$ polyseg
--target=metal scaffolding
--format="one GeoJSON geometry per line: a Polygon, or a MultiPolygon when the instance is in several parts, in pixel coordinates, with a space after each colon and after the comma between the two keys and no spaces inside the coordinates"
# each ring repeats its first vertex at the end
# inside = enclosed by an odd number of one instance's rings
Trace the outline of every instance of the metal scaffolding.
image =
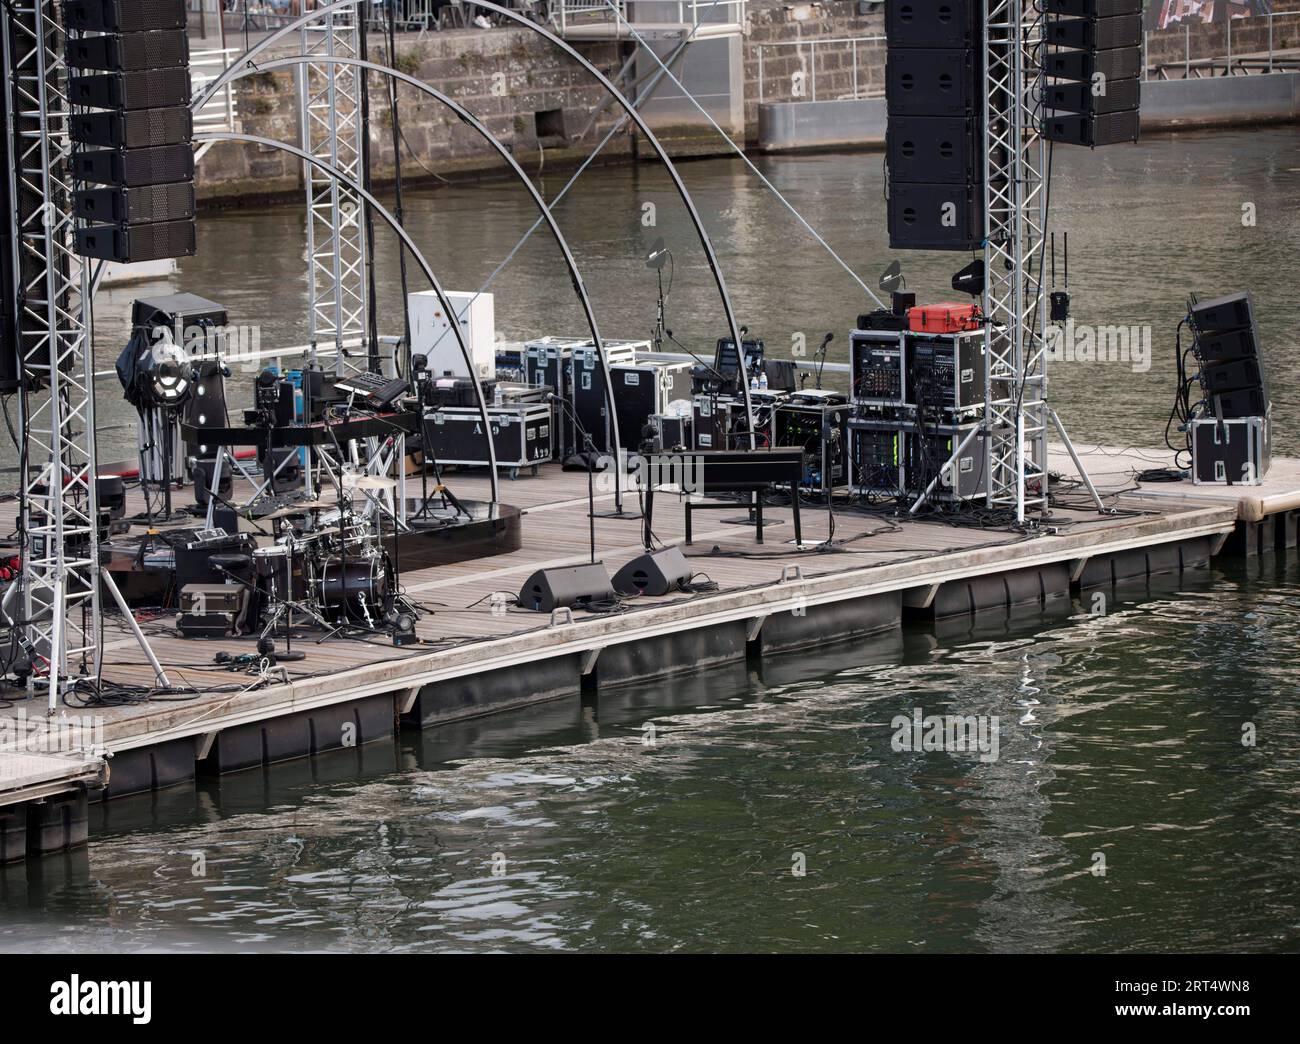
{"type": "Polygon", "coordinates": [[[24,586],[22,634],[36,675],[47,665],[52,709],[71,665],[96,660],[99,596],[97,547],[93,375],[88,333],[90,322],[90,272],[74,250],[69,125],[65,36],[52,1],[19,1],[4,20],[5,67],[10,73],[8,88],[15,171],[9,187],[14,217],[15,293],[20,361],[19,427],[24,586]]]}
{"type": "MultiPolygon", "coordinates": [[[[309,306],[309,342],[314,346],[332,340],[341,360],[344,340],[366,337],[368,298],[367,254],[362,199],[315,164],[303,163],[308,206],[307,231],[309,306]]],[[[303,151],[363,183],[362,71],[357,67],[322,62],[301,65],[298,76],[303,151]]],[[[328,13],[301,28],[301,54],[361,59],[361,29],[355,8],[328,13]]]]}
{"type": "Polygon", "coordinates": [[[988,331],[984,428],[990,506],[1013,509],[1021,523],[1030,511],[1047,509],[1047,428],[1052,419],[1046,402],[1046,287],[1042,275],[1047,214],[1046,146],[1040,132],[1045,82],[1043,68],[1044,18],[1033,0],[986,0],[984,30],[983,126],[985,163],[985,287],[982,304],[988,331]]]}
{"type": "Polygon", "coordinates": [[[73,147],[69,132],[73,109],[68,96],[69,71],[65,63],[66,37],[53,0],[15,0],[2,19],[7,130],[14,152],[9,189],[12,212],[13,287],[19,362],[20,531],[23,545],[22,619],[14,627],[33,666],[32,685],[41,677],[48,682],[49,713],[54,714],[75,667],[80,675],[90,676],[100,663],[101,588],[111,594],[164,685],[167,680],[110,576],[99,569],[93,347],[91,342],[93,283],[91,269],[75,251],[73,147]]]}

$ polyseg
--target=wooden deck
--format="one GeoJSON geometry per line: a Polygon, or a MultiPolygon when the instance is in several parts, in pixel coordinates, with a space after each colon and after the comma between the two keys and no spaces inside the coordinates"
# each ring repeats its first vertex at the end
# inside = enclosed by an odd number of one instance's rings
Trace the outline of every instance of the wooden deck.
{"type": "MultiPolygon", "coordinates": [[[[1242,496],[1196,487],[1185,496],[1108,493],[1107,502],[1125,513],[1105,516],[1088,507],[1082,490],[1068,495],[1069,508],[1056,509],[1054,531],[1034,534],[953,525],[943,520],[903,520],[837,507],[834,520],[835,551],[794,548],[788,507],[768,512],[782,524],[767,527],[764,545],[756,545],[753,528],[729,523],[725,512],[696,517],[694,545],[684,549],[700,574],[718,584],[718,592],[631,600],[622,613],[576,613],[572,623],[517,609],[494,612],[488,600],[495,591],[513,597],[527,577],[539,568],[580,563],[588,559],[587,476],[548,465],[539,476],[501,482],[502,500],[523,509],[524,547],[512,554],[403,574],[406,594],[428,608],[417,629],[423,644],[398,649],[384,642],[342,639],[294,641],[308,656],[286,666],[289,682],[258,685],[258,677],[216,668],[214,654],[252,652],[252,639],[201,641],[178,638],[170,615],[141,622],[174,687],[191,690],[192,698],[98,709],[108,749],[117,753],[191,736],[200,750],[225,728],[381,694],[394,694],[399,712],[429,683],[578,654],[591,664],[606,646],[743,620],[754,634],[769,615],[887,592],[903,592],[906,604],[925,605],[941,584],[1002,572],[1068,562],[1075,578],[1088,558],[1210,536],[1219,546],[1241,515],[1242,496]]],[[[119,617],[105,618],[104,680],[148,687],[154,683],[151,668],[119,617]]],[[[641,552],[641,522],[633,519],[596,518],[597,555],[612,572],[641,552]]],[[[1094,479],[1103,490],[1131,489],[1133,468],[1156,466],[1156,455],[1097,449],[1088,458],[1094,479]]],[[[685,528],[679,497],[660,493],[655,502],[655,533],[662,543],[681,543],[685,528]]],[[[483,474],[452,472],[447,483],[461,498],[486,499],[489,485],[483,474]]],[[[810,505],[803,513],[805,543],[821,541],[828,535],[827,510],[810,505]]],[[[1300,498],[1300,463],[1275,462],[1282,474],[1297,474],[1293,495],[1300,498]]],[[[598,495],[597,512],[612,510],[614,497],[598,495]]],[[[128,515],[142,509],[133,498],[128,515]]]]}

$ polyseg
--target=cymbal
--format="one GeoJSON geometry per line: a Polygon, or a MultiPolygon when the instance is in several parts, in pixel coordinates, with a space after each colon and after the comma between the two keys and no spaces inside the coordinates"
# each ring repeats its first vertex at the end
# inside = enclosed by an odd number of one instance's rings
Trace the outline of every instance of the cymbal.
{"type": "Polygon", "coordinates": [[[396,489],[399,484],[397,480],[381,476],[346,474],[343,478],[343,486],[360,490],[383,491],[396,489]]]}
{"type": "Polygon", "coordinates": [[[323,510],[337,507],[336,504],[317,500],[319,501],[306,501],[284,506],[268,514],[259,517],[264,520],[273,520],[292,516],[315,510],[323,510]]]}

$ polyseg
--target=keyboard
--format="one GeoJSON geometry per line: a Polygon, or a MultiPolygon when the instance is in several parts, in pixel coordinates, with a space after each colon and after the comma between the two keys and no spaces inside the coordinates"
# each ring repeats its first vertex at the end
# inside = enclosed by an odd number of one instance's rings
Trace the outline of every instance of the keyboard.
{"type": "Polygon", "coordinates": [[[377,409],[387,408],[399,398],[409,391],[409,382],[400,378],[389,378],[381,374],[365,371],[340,377],[333,382],[336,389],[343,392],[363,396],[371,406],[377,409]]]}

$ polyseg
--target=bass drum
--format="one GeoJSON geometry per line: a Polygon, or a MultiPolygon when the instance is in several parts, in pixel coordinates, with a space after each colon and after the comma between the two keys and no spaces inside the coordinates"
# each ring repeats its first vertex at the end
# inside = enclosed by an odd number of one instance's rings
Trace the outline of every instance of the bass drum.
{"type": "Polygon", "coordinates": [[[388,594],[387,575],[380,558],[374,556],[362,559],[346,559],[331,556],[322,563],[317,581],[321,602],[324,606],[332,608],[353,607],[360,608],[363,599],[367,608],[373,613],[382,603],[388,594]]]}

